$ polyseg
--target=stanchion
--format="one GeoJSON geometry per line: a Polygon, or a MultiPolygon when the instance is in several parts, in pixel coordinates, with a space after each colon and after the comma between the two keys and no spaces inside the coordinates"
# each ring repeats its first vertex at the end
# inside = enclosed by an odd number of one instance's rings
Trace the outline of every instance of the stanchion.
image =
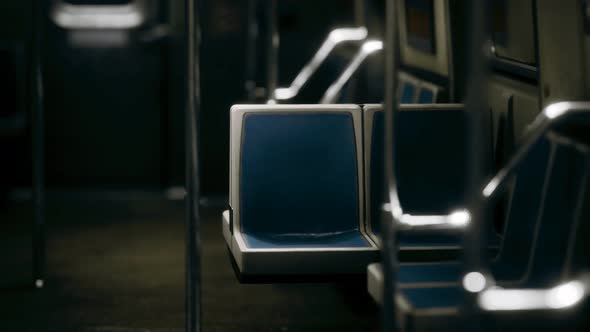
{"type": "Polygon", "coordinates": [[[185,110],[186,120],[185,138],[186,150],[186,194],[185,198],[186,208],[186,290],[185,298],[186,320],[186,332],[197,332],[201,330],[201,308],[200,304],[201,286],[200,233],[199,202],[200,195],[199,188],[198,139],[198,129],[200,98],[199,69],[199,11],[198,0],[185,0],[186,23],[186,66],[186,106],[185,110]]]}
{"type": "Polygon", "coordinates": [[[34,23],[32,28],[31,49],[31,69],[30,86],[32,130],[32,177],[34,216],[32,241],[33,243],[33,275],[35,287],[40,288],[44,286],[46,258],[45,221],[44,163],[44,109],[42,53],[43,29],[45,22],[46,5],[44,0],[37,0],[32,2],[32,15],[34,23]]]}
{"type": "Polygon", "coordinates": [[[386,6],[385,58],[385,100],[384,104],[385,118],[385,133],[384,152],[385,160],[384,175],[387,191],[384,200],[389,203],[389,211],[382,211],[382,242],[383,272],[384,278],[382,316],[382,331],[387,332],[397,331],[395,299],[396,290],[397,252],[397,245],[395,225],[399,223],[401,209],[395,177],[394,160],[394,132],[395,116],[399,106],[399,101],[395,92],[398,88],[399,49],[398,16],[398,1],[387,1],[386,6]]]}

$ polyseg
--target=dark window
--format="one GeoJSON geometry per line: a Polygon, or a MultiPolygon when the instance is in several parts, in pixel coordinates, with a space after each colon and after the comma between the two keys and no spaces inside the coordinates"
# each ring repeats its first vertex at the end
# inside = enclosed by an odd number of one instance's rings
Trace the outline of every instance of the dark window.
{"type": "Polygon", "coordinates": [[[406,0],[406,27],[408,44],[412,47],[427,53],[433,54],[436,52],[434,14],[434,7],[433,0],[406,0]]]}
{"type": "Polygon", "coordinates": [[[532,0],[490,0],[491,9],[489,10],[490,14],[491,36],[495,49],[495,55],[500,58],[515,62],[534,66],[536,65],[535,52],[535,43],[534,8],[532,0]]]}
{"type": "Polygon", "coordinates": [[[508,37],[507,6],[507,0],[493,0],[491,13],[492,13],[491,21],[492,25],[492,38],[495,45],[506,47],[508,46],[508,37]]]}

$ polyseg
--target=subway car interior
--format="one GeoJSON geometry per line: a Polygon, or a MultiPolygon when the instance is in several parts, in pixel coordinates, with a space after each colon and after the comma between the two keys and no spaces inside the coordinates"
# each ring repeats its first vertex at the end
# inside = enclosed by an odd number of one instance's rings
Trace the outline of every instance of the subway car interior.
{"type": "Polygon", "coordinates": [[[0,331],[120,332],[333,331],[590,331],[590,0],[1,0],[0,11],[0,331]]]}

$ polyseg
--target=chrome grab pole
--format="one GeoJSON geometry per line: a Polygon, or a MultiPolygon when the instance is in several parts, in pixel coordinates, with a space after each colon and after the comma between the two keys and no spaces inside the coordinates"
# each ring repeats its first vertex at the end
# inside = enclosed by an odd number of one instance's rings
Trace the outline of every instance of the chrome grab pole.
{"type": "Polygon", "coordinates": [[[357,71],[366,59],[373,53],[381,51],[383,47],[382,41],[378,40],[366,40],[363,44],[355,56],[335,82],[327,89],[320,102],[322,104],[330,104],[335,103],[344,87],[357,71]]]}
{"type": "MultiPolygon", "coordinates": [[[[294,98],[299,92],[303,86],[305,86],[310,79],[324,62],[333,50],[339,45],[346,42],[357,41],[361,41],[366,39],[368,31],[363,25],[362,27],[350,28],[338,28],[331,31],[328,36],[309,62],[304,66],[292,82],[289,87],[277,88],[274,93],[275,100],[286,100],[294,98]]],[[[355,58],[366,56],[373,51],[367,53],[361,49],[355,58]]],[[[353,60],[354,63],[359,60],[353,60]]]]}
{"type": "Polygon", "coordinates": [[[200,194],[199,190],[198,129],[200,102],[199,54],[200,36],[199,5],[199,0],[185,0],[186,24],[185,36],[186,40],[186,103],[185,107],[186,126],[185,131],[186,157],[186,194],[185,198],[186,210],[186,282],[185,304],[186,316],[186,332],[199,332],[201,328],[201,260],[199,200],[200,194]]]}
{"type": "Polygon", "coordinates": [[[395,117],[399,107],[399,101],[395,92],[399,89],[398,71],[400,58],[399,47],[399,29],[398,0],[386,1],[385,62],[385,100],[384,104],[385,122],[384,154],[385,158],[384,177],[386,184],[387,192],[384,200],[389,203],[390,209],[381,213],[383,272],[384,276],[383,283],[382,330],[386,332],[398,331],[398,323],[396,319],[396,307],[395,302],[397,269],[398,265],[397,258],[397,252],[398,248],[394,224],[398,225],[401,214],[401,208],[397,190],[397,185],[395,177],[394,159],[394,131],[395,117]]]}
{"type": "MultiPolygon", "coordinates": [[[[468,9],[464,11],[464,22],[468,22],[469,29],[466,33],[467,47],[465,51],[466,59],[469,64],[465,76],[466,92],[465,101],[468,119],[467,123],[468,143],[468,178],[466,192],[466,202],[471,215],[471,220],[464,238],[464,258],[465,278],[474,277],[468,272],[473,271],[482,271],[480,283],[488,283],[490,278],[486,262],[487,256],[486,249],[487,229],[485,225],[487,205],[482,193],[485,183],[485,156],[484,151],[487,131],[485,127],[485,114],[488,108],[487,93],[487,80],[489,61],[489,51],[487,26],[486,0],[472,0],[465,3],[468,9]]],[[[468,330],[479,330],[481,326],[475,293],[466,292],[463,311],[467,318],[466,322],[468,330]]]]}
{"type": "Polygon", "coordinates": [[[44,0],[37,0],[32,3],[34,25],[32,29],[31,68],[30,88],[31,94],[32,134],[32,175],[34,212],[33,235],[33,274],[35,287],[42,288],[44,284],[46,260],[45,215],[45,199],[44,184],[45,180],[44,167],[44,110],[43,59],[42,54],[43,44],[43,33],[45,22],[46,4],[44,0]]]}
{"type": "Polygon", "coordinates": [[[276,103],[275,93],[278,85],[278,53],[280,40],[278,28],[277,15],[278,5],[276,0],[266,0],[269,1],[267,8],[267,33],[268,35],[267,46],[267,97],[268,103],[276,103]]]}

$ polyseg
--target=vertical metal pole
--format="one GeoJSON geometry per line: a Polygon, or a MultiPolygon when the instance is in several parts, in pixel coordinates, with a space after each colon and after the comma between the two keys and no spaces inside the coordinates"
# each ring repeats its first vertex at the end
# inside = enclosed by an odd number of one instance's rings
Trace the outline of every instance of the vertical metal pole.
{"type": "Polygon", "coordinates": [[[45,21],[45,8],[43,0],[37,0],[32,2],[33,15],[31,55],[31,76],[30,80],[31,96],[32,140],[32,174],[33,194],[34,216],[33,239],[33,275],[36,288],[42,288],[44,284],[46,258],[45,227],[45,207],[44,184],[44,119],[43,86],[42,55],[42,41],[43,29],[45,21]]]}
{"type": "MultiPolygon", "coordinates": [[[[487,42],[487,29],[486,0],[472,0],[466,2],[467,9],[464,13],[465,22],[469,22],[467,50],[467,58],[469,65],[466,93],[466,106],[468,117],[467,127],[469,147],[468,177],[466,195],[467,203],[471,216],[471,222],[465,238],[465,264],[466,272],[481,271],[486,279],[490,280],[485,264],[487,245],[485,208],[482,191],[484,187],[485,152],[486,132],[485,126],[488,107],[487,96],[487,81],[488,61],[490,46],[487,42]]],[[[465,303],[465,312],[468,318],[469,330],[480,330],[480,323],[476,300],[476,293],[468,293],[465,303]]]]}
{"type": "Polygon", "coordinates": [[[399,200],[395,175],[394,154],[394,124],[399,102],[397,96],[398,84],[399,52],[398,13],[397,0],[386,1],[385,61],[385,136],[384,149],[385,163],[384,174],[387,187],[386,199],[389,203],[389,212],[382,212],[382,247],[384,282],[383,286],[382,328],[384,332],[397,331],[395,296],[397,292],[396,288],[397,260],[397,243],[395,226],[401,213],[401,206],[399,200]]]}
{"type": "Polygon", "coordinates": [[[468,52],[469,69],[469,77],[466,81],[468,85],[466,90],[466,107],[468,116],[469,150],[470,157],[467,190],[467,202],[472,218],[466,240],[466,266],[469,271],[479,270],[484,262],[485,246],[482,246],[486,229],[483,197],[485,158],[484,151],[487,132],[484,128],[486,121],[486,115],[488,107],[486,83],[487,67],[488,49],[486,29],[485,1],[477,0],[472,0],[468,2],[469,9],[465,13],[466,22],[470,22],[470,34],[468,52]]]}
{"type": "Polygon", "coordinates": [[[198,142],[198,125],[200,101],[199,66],[199,41],[200,37],[199,24],[198,0],[185,0],[186,8],[186,30],[187,64],[186,73],[187,77],[186,94],[186,137],[185,141],[186,147],[186,195],[185,199],[186,211],[186,332],[200,332],[201,314],[200,297],[201,293],[200,250],[199,185],[198,142]]]}
{"type": "Polygon", "coordinates": [[[267,96],[269,101],[275,101],[275,92],[278,82],[278,53],[280,40],[277,21],[277,0],[266,0],[269,2],[267,8],[267,29],[268,37],[267,60],[267,96]]]}
{"type": "Polygon", "coordinates": [[[354,5],[354,14],[355,26],[358,27],[366,27],[366,0],[355,0],[354,5]]]}
{"type": "Polygon", "coordinates": [[[246,77],[245,88],[248,100],[252,103],[256,98],[257,53],[257,45],[259,29],[258,18],[257,14],[258,10],[258,0],[248,0],[247,35],[246,71],[246,77]]]}

